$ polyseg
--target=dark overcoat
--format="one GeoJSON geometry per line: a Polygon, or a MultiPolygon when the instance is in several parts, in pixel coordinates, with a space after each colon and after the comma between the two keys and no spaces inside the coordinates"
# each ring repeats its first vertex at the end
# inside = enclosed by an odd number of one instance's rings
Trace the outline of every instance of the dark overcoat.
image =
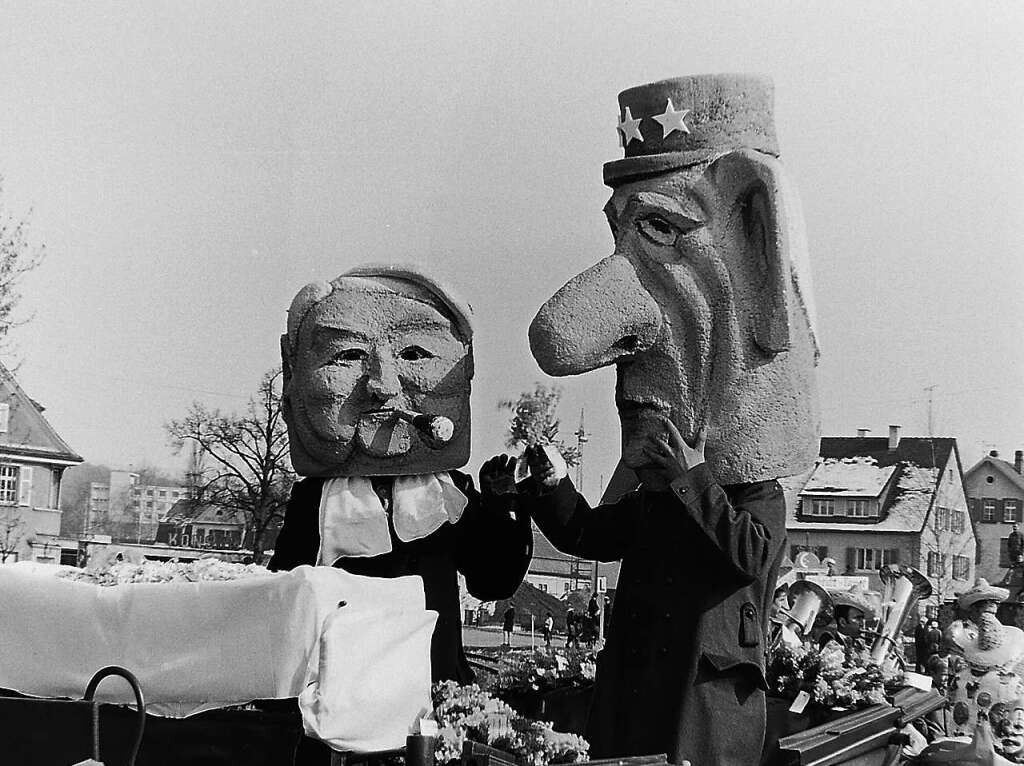
{"type": "MultiPolygon", "coordinates": [[[[446,523],[426,537],[408,542],[398,540],[389,515],[392,552],[372,557],[343,557],[334,564],[354,574],[387,578],[414,574],[423,578],[427,609],[437,610],[439,616],[432,636],[431,659],[433,681],[453,680],[469,684],[474,677],[464,654],[461,631],[461,613],[457,573],[463,573],[469,593],[485,602],[511,597],[525,576],[532,554],[532,532],[528,515],[517,511],[515,495],[480,494],[474,487],[471,477],[458,471],[449,471],[454,483],[470,500],[457,524],[446,523]]],[[[271,570],[288,570],[303,564],[315,564],[319,547],[319,507],[324,478],[307,478],[294,485],[272,559],[268,565],[271,570]]]]}
{"type": "Polygon", "coordinates": [[[595,691],[587,726],[592,758],[667,753],[673,763],[739,766],[759,763],[765,727],[765,661],[767,618],[785,545],[785,508],[782,490],[776,480],[720,487],[702,463],[674,482],[671,491],[657,492],[641,489],[612,504],[591,508],[567,479],[534,500],[533,518],[554,546],[566,553],[603,561],[622,560],[606,646],[599,655],[595,691]]]}

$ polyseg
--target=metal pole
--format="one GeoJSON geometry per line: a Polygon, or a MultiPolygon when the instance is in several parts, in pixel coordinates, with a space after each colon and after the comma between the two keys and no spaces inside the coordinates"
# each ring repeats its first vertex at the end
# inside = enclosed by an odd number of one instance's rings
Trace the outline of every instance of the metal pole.
{"type": "Polygon", "coordinates": [[[535,615],[531,613],[531,651],[535,651],[535,615]]]}

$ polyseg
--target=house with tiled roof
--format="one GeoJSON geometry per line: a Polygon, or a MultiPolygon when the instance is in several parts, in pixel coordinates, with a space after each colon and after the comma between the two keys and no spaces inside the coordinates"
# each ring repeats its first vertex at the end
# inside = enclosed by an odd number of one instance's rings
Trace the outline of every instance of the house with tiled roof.
{"type": "Polygon", "coordinates": [[[993,450],[965,473],[965,488],[978,544],[977,564],[978,574],[992,582],[1001,581],[1007,573],[1009,562],[1007,558],[1006,541],[1013,524],[1022,522],[1022,508],[1024,504],[1024,477],[1022,473],[1023,451],[1017,450],[1012,464],[1000,458],[998,451],[993,450]]]}
{"type": "MultiPolygon", "coordinates": [[[[593,581],[593,569],[595,562],[566,554],[559,551],[550,543],[538,529],[534,526],[534,547],[530,566],[525,578],[533,586],[560,599],[577,589],[589,589],[593,581]]],[[[602,586],[606,591],[615,591],[620,562],[599,562],[598,566],[599,590],[602,586]]]]}
{"type": "MultiPolygon", "coordinates": [[[[7,368],[0,364],[0,564],[21,560],[56,562],[61,559],[59,495],[62,475],[67,468],[84,461],[58,434],[43,415],[44,408],[27,395],[7,368]]],[[[68,553],[74,558],[78,551],[72,550],[68,553]]]]}
{"type": "Polygon", "coordinates": [[[825,437],[820,440],[819,458],[812,473],[787,507],[787,529],[791,559],[804,550],[835,560],[837,573],[865,577],[872,591],[880,588],[878,569],[889,563],[908,564],[929,577],[934,593],[925,606],[930,615],[937,616],[940,605],[968,587],[974,581],[976,544],[964,489],[963,471],[955,438],[901,437],[899,426],[890,426],[889,437],[872,437],[864,429],[855,437],[825,437]]]}

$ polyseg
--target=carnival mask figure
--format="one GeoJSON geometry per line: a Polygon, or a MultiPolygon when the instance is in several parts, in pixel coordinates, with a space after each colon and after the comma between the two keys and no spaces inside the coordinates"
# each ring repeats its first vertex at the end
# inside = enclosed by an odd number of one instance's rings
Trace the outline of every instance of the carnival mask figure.
{"type": "Polygon", "coordinates": [[[620,94],[620,130],[626,157],[606,164],[603,177],[614,192],[604,209],[614,238],[614,252],[568,282],[540,309],[530,328],[531,349],[544,372],[557,376],[578,374],[614,363],[617,368],[616,400],[622,429],[622,461],[635,471],[651,465],[642,448],[651,435],[663,432],[662,418],[668,417],[688,441],[706,427],[708,465],[722,484],[756,481],[797,474],[810,467],[816,456],[819,423],[815,369],[818,356],[800,206],[780,164],[772,117],[771,82],[755,77],[724,75],[685,77],[632,88],[620,94]]]}
{"type": "Polygon", "coordinates": [[[293,465],[298,473],[308,476],[366,476],[424,474],[461,467],[468,461],[470,438],[469,402],[473,365],[469,311],[429,277],[412,269],[364,267],[347,272],[333,281],[309,284],[296,295],[288,314],[288,333],[281,338],[284,367],[284,416],[288,425],[293,465]]]}
{"type": "MultiPolygon", "coordinates": [[[[532,480],[539,485],[531,514],[549,541],[566,554],[600,560],[621,560],[619,599],[609,630],[586,730],[595,759],[665,751],[670,761],[748,766],[759,763],[765,732],[766,644],[781,641],[785,625],[768,634],[775,582],[785,555],[785,497],[777,478],[806,471],[817,455],[818,422],[814,375],[817,354],[806,282],[799,279],[804,251],[799,211],[776,157],[770,82],[756,77],[724,75],[676,78],[629,89],[619,95],[619,126],[626,158],[605,164],[605,181],[614,189],[605,210],[614,238],[614,252],[570,281],[541,307],[530,328],[531,350],[544,372],[571,376],[615,363],[623,465],[635,472],[636,483],[617,470],[603,504],[591,507],[560,468],[536,449],[526,453],[532,480]]],[[[812,624],[816,596],[790,625],[791,641],[812,624]]]]}
{"type": "Polygon", "coordinates": [[[283,412],[288,428],[293,466],[305,478],[294,485],[269,569],[282,570],[304,565],[334,566],[368,577],[418,576],[422,580],[426,607],[439,613],[431,644],[431,679],[470,682],[473,676],[462,647],[459,575],[470,595],[484,602],[511,597],[522,580],[533,552],[529,516],[519,510],[514,492],[514,462],[498,457],[481,468],[479,491],[470,476],[457,470],[468,462],[470,439],[470,384],[474,372],[469,308],[424,271],[406,265],[355,267],[330,282],[315,282],[302,288],[293,300],[281,344],[284,371],[283,412]]]}

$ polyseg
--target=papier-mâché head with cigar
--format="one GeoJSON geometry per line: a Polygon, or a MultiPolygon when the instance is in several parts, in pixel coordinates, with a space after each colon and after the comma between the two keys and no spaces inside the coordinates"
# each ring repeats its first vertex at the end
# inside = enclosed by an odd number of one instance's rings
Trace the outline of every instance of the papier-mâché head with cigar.
{"type": "Polygon", "coordinates": [[[284,372],[283,411],[288,428],[292,461],[296,471],[303,476],[380,476],[434,473],[461,467],[468,461],[470,442],[470,382],[474,373],[470,309],[435,280],[414,266],[359,266],[328,282],[315,282],[302,287],[289,308],[287,330],[281,341],[284,372]]]}

